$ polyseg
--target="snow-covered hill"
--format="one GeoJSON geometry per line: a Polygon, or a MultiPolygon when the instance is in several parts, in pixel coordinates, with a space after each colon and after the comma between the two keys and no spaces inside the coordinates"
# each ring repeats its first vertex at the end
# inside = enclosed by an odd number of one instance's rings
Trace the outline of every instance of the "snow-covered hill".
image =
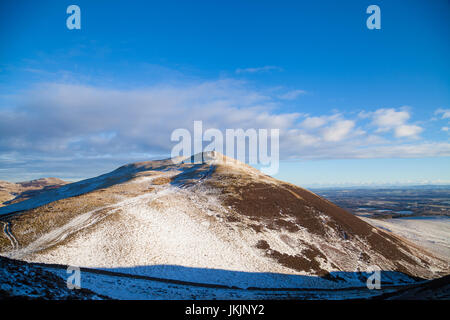
{"type": "Polygon", "coordinates": [[[241,288],[334,288],[365,287],[366,272],[376,268],[384,271],[384,280],[392,284],[411,283],[414,277],[432,279],[449,273],[448,262],[401,238],[372,226],[326,200],[304,189],[270,177],[249,166],[211,151],[203,154],[200,163],[189,163],[188,159],[152,161],[126,165],[108,174],[50,190],[35,197],[0,209],[4,227],[0,239],[0,253],[6,257],[33,262],[73,265],[135,275],[241,288]]]}

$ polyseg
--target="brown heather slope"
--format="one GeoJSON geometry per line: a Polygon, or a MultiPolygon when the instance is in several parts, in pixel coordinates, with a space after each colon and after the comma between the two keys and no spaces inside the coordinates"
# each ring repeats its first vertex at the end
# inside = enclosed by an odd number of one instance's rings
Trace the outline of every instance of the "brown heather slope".
{"type": "MultiPolygon", "coordinates": [[[[358,238],[366,241],[372,250],[393,262],[395,266],[394,270],[409,273],[403,262],[413,265],[419,264],[425,268],[429,267],[428,259],[420,255],[415,259],[410,255],[414,255],[410,244],[380,229],[375,229],[370,225],[362,220],[330,202],[311,192],[291,184],[275,181],[271,183],[255,181],[247,178],[247,182],[243,182],[243,177],[238,177],[223,167],[219,167],[214,176],[213,186],[221,191],[225,205],[232,207],[238,214],[248,217],[259,226],[264,225],[270,229],[294,233],[303,228],[316,235],[325,239],[329,237],[328,230],[335,230],[343,242],[358,238]],[[328,218],[322,220],[316,216],[319,212],[328,218]],[[241,184],[227,182],[240,180],[241,184]]],[[[303,258],[294,256],[288,257],[273,251],[269,254],[283,263],[287,263],[300,270],[304,267],[295,267],[296,260],[300,265],[303,258]]],[[[319,250],[311,248],[306,252],[310,259],[306,264],[313,262],[315,257],[324,257],[323,253],[319,250]]],[[[377,263],[367,254],[361,251],[361,258],[369,263],[377,263]]],[[[261,248],[265,250],[270,248],[261,248]]]]}
{"type": "MultiPolygon", "coordinates": [[[[309,275],[351,281],[351,273],[368,271],[375,267],[382,270],[400,272],[414,277],[435,278],[449,273],[448,261],[391,234],[376,228],[326,200],[304,189],[265,175],[251,167],[216,153],[205,153],[202,163],[192,163],[168,160],[143,162],[124,166],[106,175],[65,186],[24,202],[0,209],[1,222],[4,227],[0,237],[0,253],[16,259],[39,262],[79,265],[86,267],[117,268],[131,268],[144,265],[143,273],[164,277],[183,277],[183,273],[170,273],[170,269],[157,267],[172,265],[194,268],[231,270],[264,274],[309,275]]],[[[298,286],[286,277],[270,285],[298,286]]],[[[233,283],[233,278],[213,279],[209,282],[226,284],[233,283]]],[[[261,286],[260,282],[247,282],[248,286],[261,286]]]]}

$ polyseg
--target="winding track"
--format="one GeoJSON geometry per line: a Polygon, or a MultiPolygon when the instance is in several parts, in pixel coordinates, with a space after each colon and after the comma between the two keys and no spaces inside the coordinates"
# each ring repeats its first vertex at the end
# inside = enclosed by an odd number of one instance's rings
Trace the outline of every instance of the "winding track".
{"type": "Polygon", "coordinates": [[[10,222],[6,221],[2,221],[3,226],[4,224],[3,231],[5,235],[9,240],[10,241],[12,246],[12,250],[15,250],[19,248],[19,244],[17,240],[11,231],[10,226],[10,222]]]}

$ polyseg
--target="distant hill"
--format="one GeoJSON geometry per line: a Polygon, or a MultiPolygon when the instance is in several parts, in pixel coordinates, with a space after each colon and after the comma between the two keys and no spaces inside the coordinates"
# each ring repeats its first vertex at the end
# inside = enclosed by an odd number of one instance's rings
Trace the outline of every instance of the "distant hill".
{"type": "Polygon", "coordinates": [[[49,177],[51,178],[42,178],[34,180],[14,183],[0,180],[0,207],[6,205],[19,202],[28,199],[37,195],[44,189],[56,188],[60,186],[69,183],[57,178],[49,177]]]}

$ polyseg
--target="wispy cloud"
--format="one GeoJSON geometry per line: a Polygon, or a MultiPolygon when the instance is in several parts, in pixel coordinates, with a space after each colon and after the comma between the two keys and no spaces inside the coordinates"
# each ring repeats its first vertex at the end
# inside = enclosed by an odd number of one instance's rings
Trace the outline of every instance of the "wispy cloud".
{"type": "Polygon", "coordinates": [[[280,67],[276,66],[265,66],[261,67],[257,67],[241,68],[236,69],[235,72],[237,74],[243,74],[247,73],[251,74],[256,73],[262,73],[272,71],[282,71],[284,70],[280,67]]]}
{"type": "Polygon", "coordinates": [[[338,114],[332,114],[334,115],[322,116],[310,116],[306,117],[306,119],[301,122],[301,126],[308,129],[312,129],[316,128],[321,127],[333,120],[334,120],[340,117],[340,115],[338,114]]]}
{"type": "MultiPolygon", "coordinates": [[[[447,120],[448,119],[450,120],[450,109],[446,109],[440,108],[433,113],[437,116],[440,116],[440,119],[442,121],[447,121],[447,124],[450,124],[450,121],[447,120]]],[[[450,133],[450,131],[448,125],[441,127],[441,131],[450,133]]],[[[439,120],[436,117],[431,120],[439,120]]]]}
{"type": "Polygon", "coordinates": [[[440,115],[441,117],[441,119],[449,119],[450,117],[450,109],[446,109],[440,108],[435,111],[435,115],[440,115]]]}
{"type": "Polygon", "coordinates": [[[294,100],[300,96],[305,94],[308,93],[304,90],[298,90],[300,89],[296,90],[289,91],[283,94],[279,95],[279,98],[283,100],[294,100]]]}

